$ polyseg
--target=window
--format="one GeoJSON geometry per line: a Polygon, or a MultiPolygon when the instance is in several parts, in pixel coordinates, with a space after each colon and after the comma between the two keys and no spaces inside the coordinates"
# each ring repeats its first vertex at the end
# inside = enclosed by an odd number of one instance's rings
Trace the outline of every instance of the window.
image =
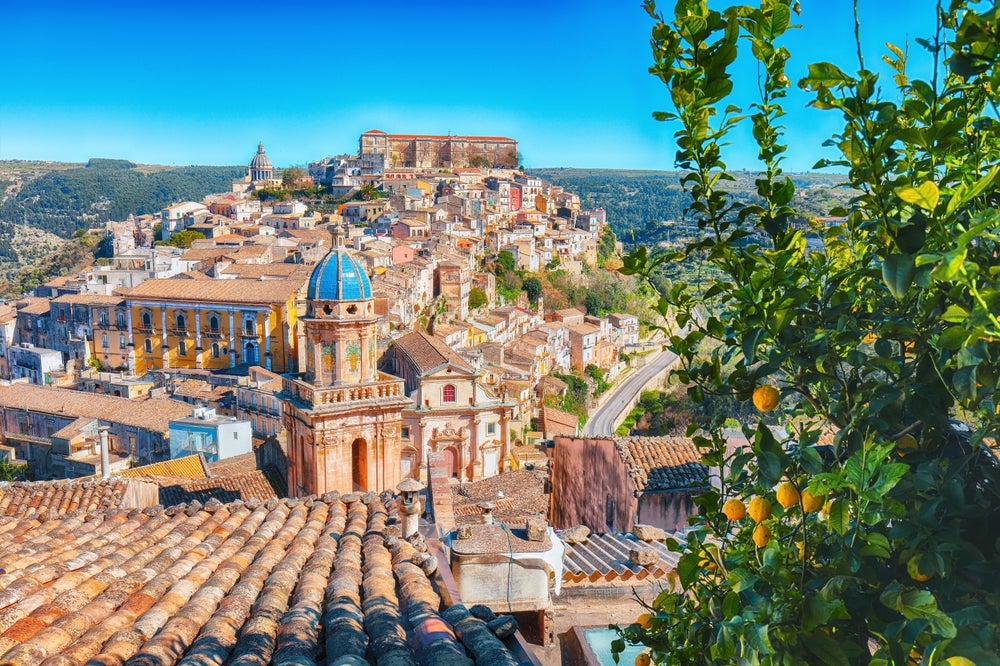
{"type": "Polygon", "coordinates": [[[102,348],[107,348],[108,346],[108,335],[105,333],[106,334],[102,334],[102,339],[101,337],[102,343],[102,348]]]}
{"type": "Polygon", "coordinates": [[[442,390],[442,402],[447,403],[452,403],[456,402],[456,389],[454,385],[449,384],[444,386],[442,390]]]}
{"type": "Polygon", "coordinates": [[[123,350],[126,348],[126,336],[124,335],[120,335],[119,338],[119,348],[123,350]]]}
{"type": "Polygon", "coordinates": [[[116,313],[116,320],[117,326],[122,327],[126,327],[126,314],[120,311],[116,313]]]}
{"type": "Polygon", "coordinates": [[[217,333],[219,332],[220,323],[218,315],[213,313],[209,317],[209,328],[210,332],[217,333]]]}
{"type": "Polygon", "coordinates": [[[409,431],[409,427],[402,427],[401,430],[401,438],[405,439],[409,439],[410,435],[409,431]]]}
{"type": "Polygon", "coordinates": [[[486,426],[486,435],[494,435],[496,431],[496,423],[490,422],[485,424],[486,426]]]}
{"type": "Polygon", "coordinates": [[[152,353],[152,339],[150,338],[145,338],[144,341],[144,349],[146,353],[152,353]]]}
{"type": "Polygon", "coordinates": [[[220,345],[217,343],[213,343],[212,348],[212,357],[215,358],[220,358],[221,353],[220,352],[220,345]]]}
{"type": "Polygon", "coordinates": [[[186,330],[186,319],[185,314],[182,312],[177,314],[176,319],[176,328],[179,330],[186,330]]]}
{"type": "Polygon", "coordinates": [[[254,319],[248,319],[250,318],[244,320],[244,335],[255,335],[256,323],[254,319]]]}
{"type": "Polygon", "coordinates": [[[185,356],[187,352],[186,343],[185,339],[178,342],[178,355],[185,356]]]}
{"type": "Polygon", "coordinates": [[[141,315],[141,320],[143,328],[151,328],[152,326],[151,313],[147,311],[143,311],[141,315]]]}
{"type": "Polygon", "coordinates": [[[101,326],[108,326],[108,318],[107,311],[99,311],[99,322],[101,326]]]}

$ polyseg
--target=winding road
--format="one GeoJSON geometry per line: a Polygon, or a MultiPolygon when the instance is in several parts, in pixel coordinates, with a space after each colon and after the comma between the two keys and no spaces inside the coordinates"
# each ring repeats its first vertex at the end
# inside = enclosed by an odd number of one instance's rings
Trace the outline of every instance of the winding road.
{"type": "Polygon", "coordinates": [[[592,413],[583,429],[583,436],[599,436],[612,435],[616,426],[615,420],[627,407],[633,404],[643,387],[656,375],[662,372],[677,360],[677,355],[668,351],[661,351],[646,364],[614,389],[612,393],[596,411],[592,413]]]}

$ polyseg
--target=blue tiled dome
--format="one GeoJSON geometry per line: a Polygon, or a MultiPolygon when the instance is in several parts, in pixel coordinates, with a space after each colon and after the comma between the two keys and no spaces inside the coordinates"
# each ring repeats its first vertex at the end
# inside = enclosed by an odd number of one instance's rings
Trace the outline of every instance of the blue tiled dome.
{"type": "Polygon", "coordinates": [[[311,300],[346,301],[371,299],[372,295],[371,283],[363,268],[342,249],[338,248],[330,252],[315,268],[310,278],[307,297],[311,300]]]}

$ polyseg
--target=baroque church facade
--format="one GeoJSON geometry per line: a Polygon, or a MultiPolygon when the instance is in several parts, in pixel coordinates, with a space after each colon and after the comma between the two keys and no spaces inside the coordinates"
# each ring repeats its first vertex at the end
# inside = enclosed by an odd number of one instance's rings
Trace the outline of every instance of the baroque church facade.
{"type": "Polygon", "coordinates": [[[363,268],[346,251],[343,229],[334,224],[332,250],[315,268],[308,283],[306,315],[301,318],[305,341],[304,372],[283,377],[284,416],[289,494],[299,496],[329,492],[380,491],[394,488],[401,480],[401,447],[402,409],[411,405],[402,380],[377,368],[376,314],[371,285],[363,268]]]}

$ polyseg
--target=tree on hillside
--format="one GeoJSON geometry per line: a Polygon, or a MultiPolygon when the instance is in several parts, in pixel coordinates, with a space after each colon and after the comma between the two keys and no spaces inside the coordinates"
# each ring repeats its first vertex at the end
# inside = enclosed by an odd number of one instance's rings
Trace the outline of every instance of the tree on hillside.
{"type": "Polygon", "coordinates": [[[705,0],[679,0],[667,17],[646,0],[652,18],[653,73],[668,87],[674,109],[653,116],[676,123],[677,163],[690,196],[687,211],[703,235],[679,251],[652,255],[642,247],[625,258],[623,271],[649,278],[659,266],[702,251],[714,272],[701,292],[680,281],[664,285],[657,308],[692,330],[670,337],[692,398],[726,394],[776,414],[787,436],[760,423],[743,425],[750,447],[733,452],[726,445],[723,414],[690,428],[708,466],[723,470],[718,488],[708,486],[697,499],[700,514],[679,545],[678,589],[663,591],[622,638],[649,646],[654,661],[672,664],[1000,664],[1000,472],[996,456],[984,443],[996,440],[1000,423],[1000,159],[998,10],[957,0],[937,7],[937,31],[919,42],[934,59],[930,80],[910,78],[905,47],[887,44],[890,81],[872,71],[856,25],[857,62],[848,71],[831,63],[813,63],[798,86],[812,94],[812,107],[837,114],[844,126],[829,142],[841,156],[818,164],[842,167],[857,194],[845,209],[830,211],[844,222],[815,228],[823,249],[809,251],[794,203],[795,183],[782,172],[782,101],[790,84],[784,69],[790,54],[780,43],[798,4],[792,0],[762,0],[759,6],[711,10],[705,0]],[[739,124],[750,123],[763,167],[756,180],[760,203],[745,203],[731,196],[724,147],[739,124]],[[734,106],[730,67],[740,54],[757,60],[760,98],[734,106]],[[711,315],[694,316],[708,298],[711,315]]]}
{"type": "Polygon", "coordinates": [[[173,234],[166,240],[162,242],[162,244],[185,249],[190,248],[194,240],[206,239],[205,234],[199,231],[191,230],[182,230],[173,234]]]}
{"type": "Polygon", "coordinates": [[[469,294],[468,301],[468,307],[473,310],[488,304],[488,298],[486,293],[481,287],[472,287],[469,294]]]}
{"type": "Polygon", "coordinates": [[[539,297],[542,293],[542,285],[540,280],[536,277],[531,276],[524,279],[522,283],[522,288],[526,293],[531,304],[537,303],[539,297]]]}
{"type": "Polygon", "coordinates": [[[500,275],[514,271],[516,267],[516,261],[512,253],[508,250],[502,250],[497,255],[494,262],[495,270],[496,275],[500,275]]]}
{"type": "Polygon", "coordinates": [[[282,170],[282,187],[285,189],[296,189],[299,184],[299,182],[308,177],[308,173],[303,169],[299,167],[290,167],[282,170]]]}

